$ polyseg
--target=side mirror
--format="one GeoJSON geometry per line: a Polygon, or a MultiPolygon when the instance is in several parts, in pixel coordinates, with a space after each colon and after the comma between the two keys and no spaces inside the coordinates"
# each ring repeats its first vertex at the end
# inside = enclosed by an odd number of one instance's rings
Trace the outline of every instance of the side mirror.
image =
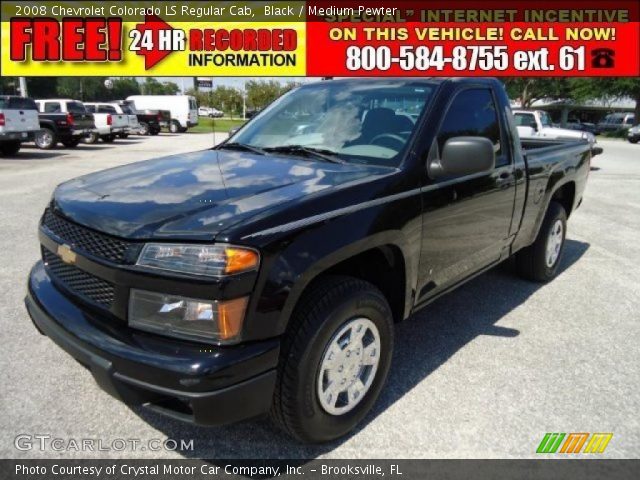
{"type": "Polygon", "coordinates": [[[441,157],[430,160],[428,164],[428,173],[431,178],[436,178],[448,176],[463,176],[478,173],[492,171],[495,165],[495,154],[493,144],[488,138],[471,136],[461,136],[448,139],[443,147],[441,157]]]}

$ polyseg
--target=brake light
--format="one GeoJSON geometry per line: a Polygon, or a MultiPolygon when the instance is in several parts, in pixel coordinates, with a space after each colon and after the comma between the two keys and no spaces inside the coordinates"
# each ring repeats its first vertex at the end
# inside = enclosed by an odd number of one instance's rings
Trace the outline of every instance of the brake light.
{"type": "Polygon", "coordinates": [[[112,118],[111,114],[107,114],[107,125],[112,125],[112,118]]]}
{"type": "Polygon", "coordinates": [[[0,126],[5,126],[6,122],[5,119],[5,115],[4,113],[0,113],[0,126]]]}
{"type": "Polygon", "coordinates": [[[74,119],[72,114],[67,112],[66,121],[68,125],[73,125],[74,123],[74,119]]]}

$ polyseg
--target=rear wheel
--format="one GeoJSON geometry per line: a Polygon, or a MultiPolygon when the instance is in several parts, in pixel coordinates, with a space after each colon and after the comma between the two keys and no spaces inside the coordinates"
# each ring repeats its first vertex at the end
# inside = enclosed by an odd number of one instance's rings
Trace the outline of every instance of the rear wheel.
{"type": "Polygon", "coordinates": [[[149,135],[150,131],[149,125],[145,122],[140,122],[139,133],[141,135],[149,135]]]}
{"type": "Polygon", "coordinates": [[[21,141],[10,141],[6,142],[0,143],[0,152],[4,155],[10,156],[18,153],[21,147],[21,141]]]}
{"type": "Polygon", "coordinates": [[[516,263],[519,274],[527,279],[540,282],[547,282],[555,277],[562,257],[566,236],[566,227],[567,217],[566,212],[562,205],[556,202],[552,201],[549,206],[538,235],[533,244],[517,253],[516,258],[516,263]]]}
{"type": "Polygon", "coordinates": [[[129,134],[127,133],[119,133],[117,138],[124,139],[128,138],[129,134]]]}
{"type": "Polygon", "coordinates": [[[97,132],[93,132],[91,133],[90,133],[83,139],[84,143],[89,144],[95,144],[98,140],[99,136],[97,132]]]}
{"type": "Polygon", "coordinates": [[[181,128],[180,123],[176,120],[172,120],[169,125],[169,131],[172,133],[179,133],[181,128]]]}
{"type": "Polygon", "coordinates": [[[361,421],[374,404],[385,382],[389,369],[393,346],[393,324],[391,310],[383,294],[372,284],[355,278],[328,275],[314,284],[295,309],[289,330],[284,339],[272,409],[272,417],[286,432],[304,442],[326,442],[347,434],[361,421]]]}
{"type": "Polygon", "coordinates": [[[55,148],[57,141],[57,137],[54,131],[50,128],[44,127],[37,133],[34,140],[37,147],[41,149],[47,150],[55,148]]]}
{"type": "Polygon", "coordinates": [[[629,138],[629,142],[633,144],[637,144],[640,139],[638,138],[629,138]]]}
{"type": "Polygon", "coordinates": [[[110,143],[114,142],[115,138],[116,138],[114,134],[109,134],[111,135],[105,135],[100,137],[103,142],[106,143],[110,143]]]}
{"type": "Polygon", "coordinates": [[[153,136],[155,136],[159,134],[161,130],[159,129],[161,128],[154,128],[150,130],[150,134],[153,136]]]}

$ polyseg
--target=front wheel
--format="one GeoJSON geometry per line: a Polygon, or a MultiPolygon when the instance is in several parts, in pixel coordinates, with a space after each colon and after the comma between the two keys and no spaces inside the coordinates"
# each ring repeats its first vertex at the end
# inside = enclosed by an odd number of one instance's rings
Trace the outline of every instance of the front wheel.
{"type": "Polygon", "coordinates": [[[15,155],[20,151],[21,145],[21,141],[10,141],[6,142],[0,143],[0,152],[4,155],[10,156],[15,155]]]}
{"type": "Polygon", "coordinates": [[[562,257],[566,236],[567,216],[564,207],[559,203],[552,201],[549,205],[548,209],[537,237],[533,244],[517,253],[516,262],[518,273],[523,277],[530,280],[541,282],[547,282],[555,277],[562,257]]]}
{"type": "Polygon", "coordinates": [[[638,138],[628,138],[629,142],[633,144],[637,144],[640,139],[638,138]]]}
{"type": "Polygon", "coordinates": [[[128,133],[119,133],[118,136],[118,138],[123,139],[127,139],[129,135],[128,133]]]}
{"type": "Polygon", "coordinates": [[[387,378],[393,349],[393,323],[391,310],[383,294],[372,284],[355,278],[339,276],[327,276],[313,284],[293,313],[289,330],[284,339],[272,409],[272,417],[281,428],[301,441],[314,443],[330,441],[348,433],[363,419],[375,402],[387,378]]]}
{"type": "Polygon", "coordinates": [[[139,134],[144,136],[149,135],[150,131],[150,129],[149,125],[145,122],[140,122],[140,124],[138,132],[139,134]]]}

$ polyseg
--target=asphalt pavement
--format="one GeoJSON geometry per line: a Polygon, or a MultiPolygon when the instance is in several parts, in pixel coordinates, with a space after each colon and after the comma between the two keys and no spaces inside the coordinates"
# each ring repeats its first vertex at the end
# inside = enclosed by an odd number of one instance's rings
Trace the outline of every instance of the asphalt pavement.
{"type": "Polygon", "coordinates": [[[158,156],[204,149],[214,144],[212,134],[162,134],[157,137],[133,137],[110,144],[80,145],[76,150],[60,149],[46,152],[26,147],[16,159],[0,159],[0,458],[7,458],[161,458],[256,458],[532,458],[545,432],[613,432],[613,436],[602,458],[637,458],[640,451],[640,172],[640,146],[625,142],[600,140],[606,153],[594,159],[583,205],[570,217],[565,255],[558,278],[543,286],[516,278],[509,263],[488,272],[441,299],[397,327],[396,348],[389,380],[377,405],[358,430],[347,438],[324,446],[302,446],[285,436],[265,418],[219,428],[194,427],[139,409],[131,409],[102,392],[87,371],[33,327],[23,305],[27,274],[39,255],[37,222],[56,184],[85,173],[158,156]],[[41,451],[37,440],[29,451],[16,448],[16,437],[22,434],[62,439],[60,452],[50,446],[41,451]],[[148,447],[150,441],[169,439],[193,441],[193,450],[155,450],[148,447]],[[89,439],[110,449],[77,452],[69,443],[89,439]],[[129,445],[118,452],[122,439],[129,445]]]}

